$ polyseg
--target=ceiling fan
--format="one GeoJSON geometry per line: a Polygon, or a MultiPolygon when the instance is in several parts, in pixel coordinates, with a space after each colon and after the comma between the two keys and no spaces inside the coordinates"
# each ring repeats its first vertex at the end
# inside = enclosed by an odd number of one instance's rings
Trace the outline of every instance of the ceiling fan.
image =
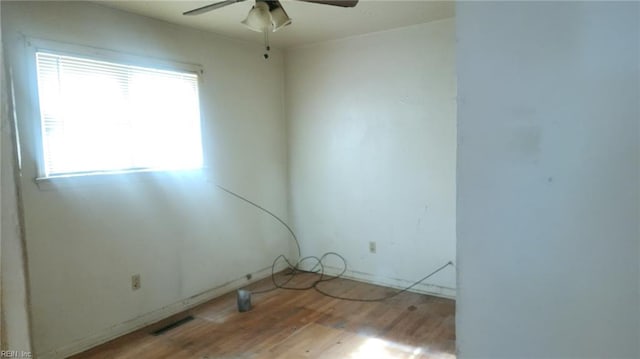
{"type": "MultiPolygon", "coordinates": [[[[265,47],[267,51],[264,55],[265,60],[269,57],[268,52],[270,49],[268,41],[268,34],[271,30],[274,32],[285,26],[291,24],[291,20],[278,0],[255,0],[255,4],[249,12],[246,19],[240,22],[251,30],[264,33],[265,47]]],[[[188,16],[201,14],[233,4],[246,1],[247,0],[225,0],[184,12],[183,14],[188,16]]],[[[297,0],[305,2],[342,7],[355,7],[359,0],[297,0]]]]}

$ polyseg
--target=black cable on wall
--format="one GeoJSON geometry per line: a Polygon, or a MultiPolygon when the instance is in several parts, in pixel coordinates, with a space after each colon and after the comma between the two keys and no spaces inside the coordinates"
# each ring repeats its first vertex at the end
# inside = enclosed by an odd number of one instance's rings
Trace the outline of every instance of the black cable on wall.
{"type": "Polygon", "coordinates": [[[335,252],[326,252],[321,257],[313,256],[302,257],[300,244],[297,237],[292,229],[280,218],[272,212],[250,200],[234,192],[219,185],[216,186],[223,191],[249,204],[270,215],[285,227],[291,235],[296,245],[298,254],[298,259],[295,264],[291,263],[284,254],[281,254],[274,259],[271,269],[271,276],[273,287],[263,290],[255,291],[251,291],[252,294],[260,294],[270,292],[277,289],[294,290],[308,290],[312,289],[325,296],[336,299],[348,301],[365,302],[378,302],[386,300],[396,296],[411,289],[449,266],[453,266],[453,262],[449,261],[424,277],[408,286],[402,289],[387,295],[376,298],[356,298],[334,295],[319,287],[320,283],[330,281],[342,277],[347,270],[347,261],[343,256],[335,252]],[[341,272],[335,276],[329,276],[325,274],[325,259],[330,256],[338,257],[343,263],[341,272]],[[309,285],[300,287],[290,286],[286,285],[299,273],[315,274],[320,277],[314,281],[309,285]],[[285,261],[291,273],[290,277],[281,283],[277,283],[275,270],[280,260],[285,261]],[[315,261],[315,265],[309,270],[301,269],[301,265],[309,261],[315,261]]]}

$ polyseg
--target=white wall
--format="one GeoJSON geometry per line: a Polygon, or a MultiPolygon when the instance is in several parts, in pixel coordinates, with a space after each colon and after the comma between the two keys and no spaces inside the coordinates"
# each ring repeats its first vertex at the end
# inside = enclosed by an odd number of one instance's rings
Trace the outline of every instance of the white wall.
{"type": "Polygon", "coordinates": [[[638,358],[639,318],[638,222],[640,201],[639,152],[640,87],[639,59],[639,3],[505,3],[465,2],[457,4],[458,114],[458,264],[457,335],[459,358],[638,358]]]}
{"type": "Polygon", "coordinates": [[[1,333],[0,338],[2,350],[16,350],[30,352],[31,348],[27,295],[24,241],[22,236],[21,213],[18,206],[17,167],[15,144],[12,130],[14,122],[12,107],[10,104],[12,97],[10,93],[11,83],[5,67],[4,52],[0,45],[0,200],[0,275],[1,297],[0,319],[1,333]]]}
{"type": "Polygon", "coordinates": [[[9,62],[15,75],[24,167],[23,185],[32,310],[34,348],[42,357],[62,356],[85,348],[181,309],[186,306],[247,283],[242,278],[247,273],[267,274],[274,256],[291,250],[288,234],[276,221],[217,189],[215,183],[228,187],[263,205],[286,219],[287,211],[287,177],[286,136],[283,103],[283,57],[276,49],[268,62],[263,59],[261,46],[189,29],[88,3],[70,2],[42,3],[2,3],[2,27],[9,62]],[[81,183],[42,191],[35,183],[37,146],[34,131],[38,123],[38,115],[34,110],[34,69],[28,66],[24,36],[120,51],[136,55],[202,65],[205,70],[201,101],[204,120],[203,136],[207,169],[203,175],[160,175],[140,180],[120,175],[101,185],[81,183]],[[134,293],[130,288],[130,276],[135,273],[141,273],[142,288],[134,293]]]}
{"type": "MultiPolygon", "coordinates": [[[[455,259],[455,154],[456,150],[454,42],[454,19],[446,20],[291,49],[286,52],[285,63],[287,119],[289,126],[290,196],[290,217],[302,243],[303,255],[320,255],[327,251],[335,251],[347,258],[351,270],[348,275],[360,279],[400,287],[419,279],[441,265],[455,259]],[[377,242],[377,254],[369,254],[369,241],[377,242]]],[[[455,269],[451,266],[416,289],[446,296],[455,296],[455,269]]]]}
{"type": "Polygon", "coordinates": [[[17,174],[16,151],[12,128],[14,123],[11,107],[10,81],[2,63],[0,73],[2,78],[0,86],[1,95],[0,150],[0,194],[1,198],[0,235],[0,266],[2,293],[1,317],[2,333],[2,350],[16,350],[30,352],[31,348],[28,303],[25,249],[22,224],[22,215],[19,209],[17,174]]]}

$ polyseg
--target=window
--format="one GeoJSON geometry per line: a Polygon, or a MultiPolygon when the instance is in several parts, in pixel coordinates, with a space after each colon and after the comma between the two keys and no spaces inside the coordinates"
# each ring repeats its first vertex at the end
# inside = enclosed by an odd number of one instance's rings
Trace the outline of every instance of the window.
{"type": "Polygon", "coordinates": [[[36,61],[41,123],[44,177],[48,177],[128,171],[196,169],[202,167],[202,153],[198,88],[198,75],[193,72],[183,72],[121,64],[48,52],[36,51],[36,61]]]}

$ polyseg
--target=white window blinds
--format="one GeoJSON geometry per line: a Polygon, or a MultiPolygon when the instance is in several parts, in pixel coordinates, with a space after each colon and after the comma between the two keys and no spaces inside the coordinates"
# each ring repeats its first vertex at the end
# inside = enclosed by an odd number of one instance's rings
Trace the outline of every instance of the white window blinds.
{"type": "Polygon", "coordinates": [[[202,164],[202,153],[197,75],[189,72],[179,72],[133,66],[38,51],[36,56],[45,176],[139,170],[164,170],[200,168],[202,164]]]}

